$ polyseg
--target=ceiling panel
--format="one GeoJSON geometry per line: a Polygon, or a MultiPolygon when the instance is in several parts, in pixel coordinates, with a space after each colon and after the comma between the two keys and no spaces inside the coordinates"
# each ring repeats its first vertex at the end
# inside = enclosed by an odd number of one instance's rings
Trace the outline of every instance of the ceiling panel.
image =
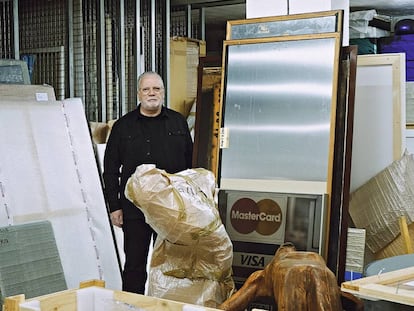
{"type": "MultiPolygon", "coordinates": [[[[205,12],[206,24],[225,24],[229,20],[244,19],[246,14],[245,10],[245,0],[225,0],[221,1],[213,0],[171,0],[171,6],[192,5],[193,8],[198,8],[205,5],[205,12]]],[[[351,10],[376,9],[379,14],[391,16],[401,16],[414,15],[414,0],[350,0],[350,6],[351,10]]],[[[195,19],[199,16],[193,14],[195,19]]]]}
{"type": "Polygon", "coordinates": [[[350,0],[350,5],[351,9],[355,10],[366,9],[375,9],[380,14],[392,16],[405,16],[414,14],[414,0],[374,0],[376,1],[368,0],[350,0]]]}
{"type": "Polygon", "coordinates": [[[394,10],[410,9],[414,9],[414,1],[410,0],[374,0],[376,1],[368,0],[351,0],[350,3],[350,7],[366,7],[379,9],[394,10]]]}

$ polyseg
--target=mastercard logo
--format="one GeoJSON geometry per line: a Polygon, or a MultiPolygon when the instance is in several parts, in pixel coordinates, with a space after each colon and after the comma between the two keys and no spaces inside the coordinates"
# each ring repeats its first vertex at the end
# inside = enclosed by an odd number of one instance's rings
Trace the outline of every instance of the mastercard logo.
{"type": "Polygon", "coordinates": [[[263,199],[257,202],[249,198],[241,198],[234,203],[230,212],[230,220],[231,224],[236,231],[242,234],[248,234],[255,231],[263,236],[271,235],[278,231],[282,223],[282,211],[278,203],[270,199],[263,199]]]}

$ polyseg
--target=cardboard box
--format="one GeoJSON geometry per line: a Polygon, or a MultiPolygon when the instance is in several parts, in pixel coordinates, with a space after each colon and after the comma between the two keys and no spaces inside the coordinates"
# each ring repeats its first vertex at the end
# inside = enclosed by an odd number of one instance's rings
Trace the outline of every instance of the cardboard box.
{"type": "Polygon", "coordinates": [[[179,112],[187,117],[196,98],[197,94],[197,84],[199,57],[205,56],[206,50],[205,41],[182,37],[172,37],[170,43],[170,67],[171,73],[169,95],[169,106],[170,108],[179,112]]]}
{"type": "Polygon", "coordinates": [[[3,100],[25,100],[42,102],[45,101],[55,101],[56,99],[55,92],[53,87],[48,85],[33,85],[11,84],[0,84],[0,98],[3,100]]]}
{"type": "Polygon", "coordinates": [[[105,123],[106,122],[95,122],[91,121],[90,120],[89,125],[91,132],[92,139],[94,144],[106,144],[108,140],[113,125],[116,121],[116,118],[115,120],[111,120],[105,123]]]}
{"type": "Polygon", "coordinates": [[[202,87],[202,91],[204,92],[213,90],[215,85],[221,83],[222,74],[222,70],[221,67],[213,67],[209,68],[204,68],[203,70],[202,87]]]}
{"type": "Polygon", "coordinates": [[[96,311],[131,310],[150,311],[213,311],[218,309],[210,308],[182,303],[174,301],[116,290],[112,290],[103,288],[104,281],[92,280],[89,282],[82,283],[80,289],[73,289],[50,294],[25,300],[24,295],[20,295],[6,298],[4,309],[8,311],[36,311],[59,310],[96,311]]]}

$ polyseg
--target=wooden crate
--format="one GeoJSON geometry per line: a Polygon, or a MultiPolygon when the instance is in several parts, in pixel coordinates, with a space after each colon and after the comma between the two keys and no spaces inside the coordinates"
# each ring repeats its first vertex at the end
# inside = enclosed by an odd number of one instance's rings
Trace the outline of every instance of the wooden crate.
{"type": "Polygon", "coordinates": [[[218,309],[209,308],[201,306],[192,305],[179,302],[116,290],[112,290],[104,288],[105,282],[98,280],[91,280],[80,283],[80,289],[72,289],[46,295],[25,300],[24,294],[5,298],[3,307],[3,311],[47,311],[51,310],[56,311],[94,311],[117,310],[164,311],[213,311],[218,309]]]}
{"type": "Polygon", "coordinates": [[[174,110],[178,111],[186,117],[188,117],[192,106],[196,98],[197,92],[197,77],[199,61],[199,56],[205,56],[206,50],[205,41],[182,37],[173,37],[170,41],[170,66],[171,76],[169,90],[169,107],[174,110]]]}

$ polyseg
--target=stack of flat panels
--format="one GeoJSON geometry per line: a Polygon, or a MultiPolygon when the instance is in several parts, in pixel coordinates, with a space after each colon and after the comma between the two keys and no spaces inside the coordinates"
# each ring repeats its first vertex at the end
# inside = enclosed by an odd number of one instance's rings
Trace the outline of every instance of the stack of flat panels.
{"type": "Polygon", "coordinates": [[[23,99],[6,99],[0,98],[0,226],[20,225],[48,220],[52,226],[66,281],[68,288],[76,288],[81,281],[92,279],[104,280],[108,288],[121,289],[121,276],[116,247],[112,233],[93,147],[83,106],[79,98],[60,100],[39,101],[23,99]]]}
{"type": "Polygon", "coordinates": [[[52,226],[49,221],[40,221],[26,224],[2,227],[0,227],[0,301],[1,299],[0,310],[5,297],[24,293],[26,298],[30,298],[50,293],[67,289],[67,287],[56,243],[52,226]]]}

